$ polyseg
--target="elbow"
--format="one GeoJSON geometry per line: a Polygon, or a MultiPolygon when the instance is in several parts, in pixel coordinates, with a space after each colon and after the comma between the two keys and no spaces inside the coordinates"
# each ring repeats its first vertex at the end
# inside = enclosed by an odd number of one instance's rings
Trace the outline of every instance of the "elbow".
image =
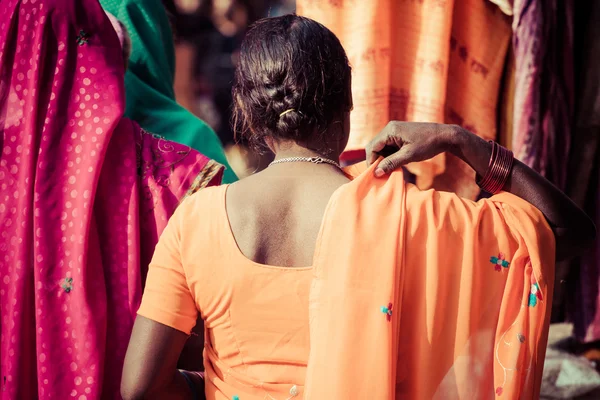
{"type": "Polygon", "coordinates": [[[122,384],[120,391],[121,396],[123,400],[140,400],[144,399],[145,395],[143,392],[135,390],[136,389],[132,390],[131,388],[123,387],[123,385],[122,384]]]}
{"type": "Polygon", "coordinates": [[[148,398],[148,389],[139,384],[134,381],[127,379],[123,379],[121,383],[120,389],[120,393],[123,400],[142,400],[148,398]]]}

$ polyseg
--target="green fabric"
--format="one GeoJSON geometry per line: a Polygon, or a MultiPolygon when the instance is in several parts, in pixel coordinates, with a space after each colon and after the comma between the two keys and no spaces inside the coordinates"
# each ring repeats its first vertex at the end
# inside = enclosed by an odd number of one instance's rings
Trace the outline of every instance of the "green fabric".
{"type": "Polygon", "coordinates": [[[126,116],[137,122],[143,129],[161,136],[169,140],[190,146],[210,158],[226,166],[223,182],[228,184],[238,179],[226,160],[221,142],[213,130],[205,123],[176,102],[173,88],[175,69],[175,53],[171,28],[167,14],[160,0],[99,0],[104,9],[112,14],[124,24],[131,38],[132,50],[125,78],[126,98],[126,116]]]}

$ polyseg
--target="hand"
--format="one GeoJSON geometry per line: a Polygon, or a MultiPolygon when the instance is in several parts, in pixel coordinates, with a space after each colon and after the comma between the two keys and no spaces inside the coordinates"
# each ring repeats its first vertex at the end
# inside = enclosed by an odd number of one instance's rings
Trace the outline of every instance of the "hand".
{"type": "Polygon", "coordinates": [[[424,123],[391,121],[366,147],[367,164],[370,165],[381,156],[387,157],[380,162],[374,174],[378,177],[388,174],[406,164],[426,160],[432,158],[438,154],[449,150],[454,143],[456,134],[461,128],[457,126],[432,123],[424,123]]]}

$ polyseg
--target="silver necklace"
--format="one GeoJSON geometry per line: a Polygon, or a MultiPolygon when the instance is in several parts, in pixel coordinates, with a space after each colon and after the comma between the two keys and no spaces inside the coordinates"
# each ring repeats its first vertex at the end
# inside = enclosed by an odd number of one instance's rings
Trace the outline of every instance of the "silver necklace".
{"type": "Polygon", "coordinates": [[[276,160],[270,163],[269,166],[276,164],[292,162],[309,162],[317,164],[320,164],[324,163],[329,164],[335,166],[340,169],[342,168],[339,163],[333,160],[321,157],[287,157],[289,158],[284,158],[276,160]]]}

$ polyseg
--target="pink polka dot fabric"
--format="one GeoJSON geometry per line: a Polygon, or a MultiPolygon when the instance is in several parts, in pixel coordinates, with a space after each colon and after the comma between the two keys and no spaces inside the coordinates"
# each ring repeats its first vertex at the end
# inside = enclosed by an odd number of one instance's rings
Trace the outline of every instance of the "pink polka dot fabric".
{"type": "Polygon", "coordinates": [[[144,276],[155,245],[170,216],[185,194],[196,187],[220,183],[221,169],[205,157],[188,148],[144,132],[134,123],[122,117],[124,109],[123,62],[119,40],[97,0],[3,0],[0,4],[0,309],[1,322],[0,381],[2,399],[117,399],[123,360],[135,314],[140,302],[144,276]]]}

